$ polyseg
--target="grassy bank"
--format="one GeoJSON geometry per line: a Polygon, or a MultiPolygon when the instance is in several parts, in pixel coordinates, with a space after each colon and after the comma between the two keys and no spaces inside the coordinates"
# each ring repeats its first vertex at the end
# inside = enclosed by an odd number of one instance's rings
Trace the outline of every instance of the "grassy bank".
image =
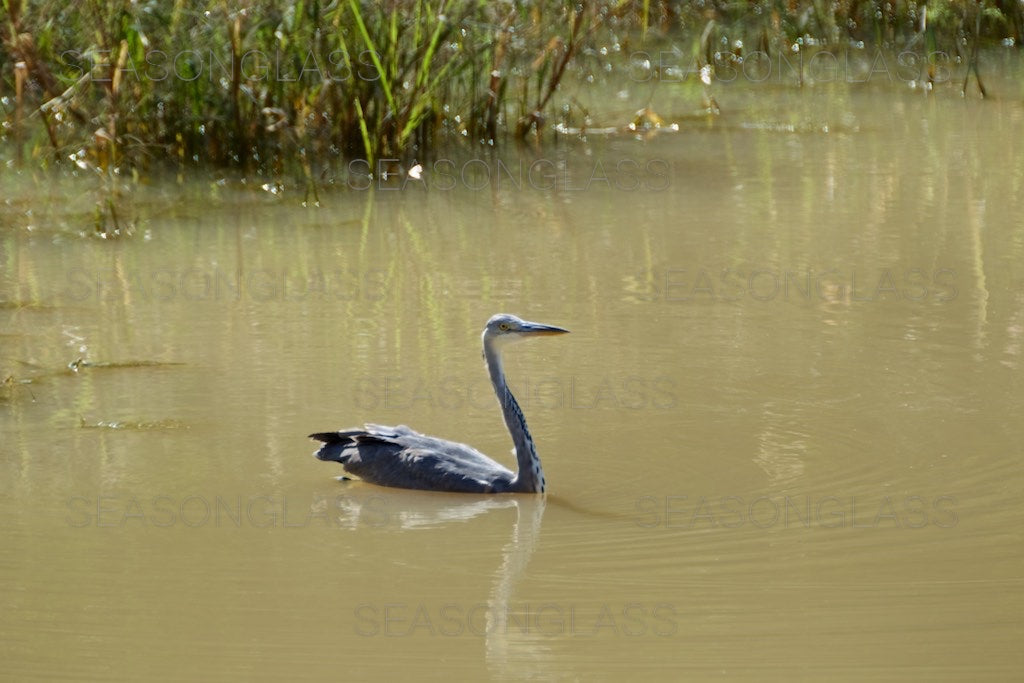
{"type": "Polygon", "coordinates": [[[929,55],[941,52],[947,60],[970,64],[979,45],[1020,45],[1024,22],[1024,5],[1014,0],[934,3],[855,1],[669,2],[527,3],[398,0],[366,4],[353,0],[255,0],[240,3],[151,0],[88,0],[81,2],[2,0],[0,35],[0,163],[41,167],[72,164],[108,172],[143,171],[151,167],[236,166],[252,173],[300,172],[311,180],[324,168],[353,159],[420,158],[450,146],[488,146],[539,135],[573,107],[571,98],[561,95],[567,82],[584,83],[636,74],[638,54],[660,54],[666,45],[680,57],[684,77],[735,72],[747,54],[788,55],[799,49],[840,53],[872,46],[918,54],[930,70],[929,55]]]}

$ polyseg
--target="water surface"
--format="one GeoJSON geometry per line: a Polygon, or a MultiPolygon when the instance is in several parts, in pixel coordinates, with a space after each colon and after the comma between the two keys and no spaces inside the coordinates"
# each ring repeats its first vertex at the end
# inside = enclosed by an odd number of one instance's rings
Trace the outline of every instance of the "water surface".
{"type": "Polygon", "coordinates": [[[651,104],[680,131],[562,140],[549,148],[426,160],[424,181],[362,189],[343,177],[321,192],[321,207],[302,207],[302,188],[215,178],[137,186],[125,200],[136,229],[132,238],[89,237],[97,184],[85,175],[54,182],[6,172],[0,244],[0,376],[3,539],[0,654],[12,678],[130,679],[367,677],[600,679],[651,678],[1008,680],[1024,669],[1021,428],[1024,325],[1024,107],[1011,82],[1000,99],[984,102],[893,87],[733,88],[717,93],[722,117],[694,121],[668,88],[651,104]],[[505,363],[542,455],[550,490],[545,499],[404,492],[336,481],[337,466],[312,459],[309,432],[373,422],[401,424],[471,444],[510,464],[510,445],[481,365],[478,336],[488,316],[500,310],[569,328],[573,334],[514,347],[505,363]]]}

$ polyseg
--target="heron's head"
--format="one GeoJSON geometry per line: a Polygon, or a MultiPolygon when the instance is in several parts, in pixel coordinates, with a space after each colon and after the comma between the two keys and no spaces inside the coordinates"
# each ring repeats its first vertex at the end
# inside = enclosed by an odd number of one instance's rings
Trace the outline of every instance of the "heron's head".
{"type": "Polygon", "coordinates": [[[490,342],[499,347],[512,342],[539,336],[546,336],[563,334],[569,331],[562,328],[534,322],[525,321],[511,314],[496,314],[489,319],[483,332],[482,338],[485,346],[490,342]]]}

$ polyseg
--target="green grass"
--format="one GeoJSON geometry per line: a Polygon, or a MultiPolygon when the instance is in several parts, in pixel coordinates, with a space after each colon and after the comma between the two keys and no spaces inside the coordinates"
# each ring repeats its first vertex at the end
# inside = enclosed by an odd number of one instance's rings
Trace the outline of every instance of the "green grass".
{"type": "Polygon", "coordinates": [[[103,174],[143,173],[150,168],[235,167],[259,174],[299,171],[314,191],[320,170],[357,159],[374,165],[384,159],[421,159],[453,147],[491,146],[539,135],[572,105],[560,95],[565,81],[585,82],[587,75],[628,74],[630,54],[653,45],[682,46],[699,63],[720,65],[723,53],[759,50],[785,53],[796,41],[836,52],[864,43],[892,50],[944,51],[968,60],[979,43],[1021,42],[1024,6],[1014,0],[930,3],[925,24],[917,2],[849,0],[657,2],[646,0],[589,3],[393,0],[381,4],[351,0],[246,1],[86,0],[79,2],[0,0],[0,163],[91,168],[103,174]]]}

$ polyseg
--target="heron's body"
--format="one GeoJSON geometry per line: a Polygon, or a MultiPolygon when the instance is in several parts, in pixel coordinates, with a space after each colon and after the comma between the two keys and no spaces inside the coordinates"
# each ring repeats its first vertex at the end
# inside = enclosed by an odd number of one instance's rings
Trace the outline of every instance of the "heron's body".
{"type": "Polygon", "coordinates": [[[524,417],[505,380],[500,351],[506,343],[532,336],[559,334],[567,332],[560,328],[523,321],[511,315],[499,314],[489,320],[483,334],[483,351],[492,383],[515,447],[518,471],[513,472],[470,446],[421,434],[405,426],[390,427],[368,424],[364,428],[312,434],[312,438],[324,443],[315,454],[316,458],[340,462],[347,473],[374,484],[404,488],[483,493],[528,492],[543,493],[546,486],[545,477],[524,417]]]}
{"type": "Polygon", "coordinates": [[[313,434],[312,438],[325,442],[316,455],[323,460],[334,460],[342,464],[346,472],[373,484],[406,488],[432,489],[459,492],[510,492],[516,474],[468,445],[419,434],[405,426],[390,427],[369,424],[362,430],[351,430],[332,433],[313,434]]]}

